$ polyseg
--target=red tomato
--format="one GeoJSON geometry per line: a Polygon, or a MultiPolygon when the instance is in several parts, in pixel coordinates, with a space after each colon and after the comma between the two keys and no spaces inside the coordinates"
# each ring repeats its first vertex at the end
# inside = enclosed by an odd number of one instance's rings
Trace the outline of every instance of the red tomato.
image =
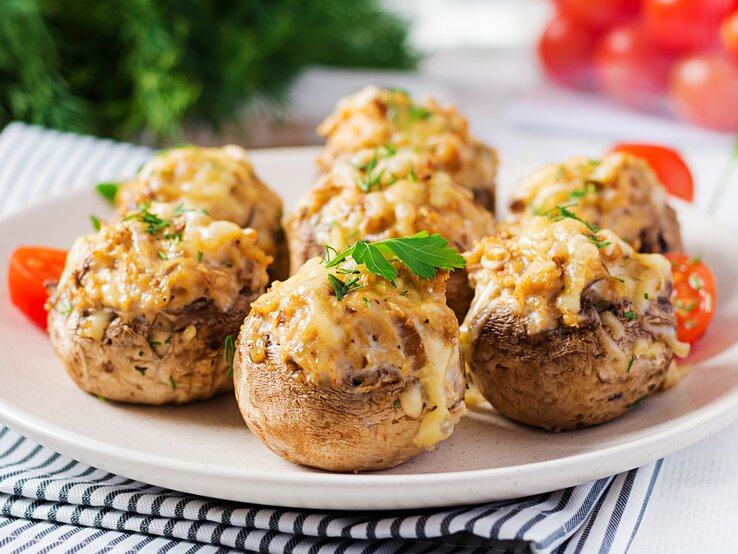
{"type": "Polygon", "coordinates": [[[640,8],[641,0],[561,0],[557,3],[563,12],[593,29],[603,29],[622,22],[626,19],[636,16],[640,8]]]}
{"type": "Polygon", "coordinates": [[[724,48],[733,58],[738,63],[738,11],[736,11],[726,18],[721,26],[721,41],[724,48]]]}
{"type": "Polygon", "coordinates": [[[644,0],[643,12],[645,25],[654,42],[667,51],[675,53],[686,53],[709,49],[717,45],[720,23],[730,11],[733,0],[644,0]]]}
{"type": "Polygon", "coordinates": [[[626,152],[646,160],[649,164],[660,181],[669,193],[692,203],[694,196],[694,187],[692,174],[689,168],[679,153],[673,149],[657,145],[626,143],[614,145],[610,152],[626,152]]]}
{"type": "Polygon", "coordinates": [[[694,124],[721,131],[730,132],[738,132],[738,64],[720,54],[705,54],[689,57],[677,64],[672,73],[669,86],[669,94],[674,111],[682,118],[694,124]]]}
{"type": "Polygon", "coordinates": [[[47,325],[47,315],[44,305],[48,297],[48,293],[44,285],[49,281],[59,279],[65,264],[67,252],[60,250],[38,247],[22,247],[15,250],[11,255],[8,273],[8,283],[11,300],[15,306],[40,327],[45,329],[47,325]]]}
{"type": "Polygon", "coordinates": [[[685,342],[693,342],[704,334],[713,316],[716,304],[717,296],[716,281],[710,268],[697,257],[692,257],[683,253],[668,253],[664,255],[671,261],[674,285],[672,300],[677,321],[677,335],[679,340],[685,342]]]}
{"type": "Polygon", "coordinates": [[[601,91],[614,99],[638,108],[647,108],[661,102],[663,94],[667,87],[671,59],[654,46],[640,25],[635,22],[616,27],[603,36],[597,44],[594,56],[595,75],[597,84],[601,91]]]}
{"type": "Polygon", "coordinates": [[[590,59],[594,41],[594,34],[589,30],[566,15],[558,14],[548,25],[541,36],[538,46],[539,58],[548,75],[552,78],[566,85],[577,87],[586,87],[590,80],[590,59]]]}

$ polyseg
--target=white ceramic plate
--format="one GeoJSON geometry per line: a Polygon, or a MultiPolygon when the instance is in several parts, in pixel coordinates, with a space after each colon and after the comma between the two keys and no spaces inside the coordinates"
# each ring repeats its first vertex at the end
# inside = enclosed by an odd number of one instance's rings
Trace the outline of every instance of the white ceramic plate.
{"type": "MultiPolygon", "coordinates": [[[[0,420],[20,432],[60,452],[100,468],[146,482],[183,491],[225,499],[283,506],[332,509],[385,509],[418,508],[498,500],[554,490],[627,470],[681,449],[721,429],[738,416],[738,250],[733,233],[680,205],[679,210],[689,252],[700,253],[718,274],[719,298],[715,320],[707,336],[693,349],[691,374],[676,388],[656,395],[614,422],[588,429],[556,435],[519,425],[500,417],[488,405],[474,410],[461,422],[453,436],[438,448],[392,470],[368,474],[332,474],[306,469],[285,462],[261,445],[247,429],[230,395],[184,407],[136,407],[105,403],[77,389],[54,356],[46,335],[38,330],[10,305],[3,281],[0,303],[0,349],[5,355],[0,367],[0,420]]],[[[78,235],[89,232],[89,213],[104,215],[109,208],[91,190],[53,199],[0,222],[0,274],[5,275],[10,250],[22,244],[68,247],[78,235]]],[[[285,198],[289,206],[302,194],[314,175],[312,148],[254,152],[253,158],[259,174],[285,198]]],[[[519,175],[530,169],[531,163],[506,164],[501,176],[501,198],[519,175]]]]}

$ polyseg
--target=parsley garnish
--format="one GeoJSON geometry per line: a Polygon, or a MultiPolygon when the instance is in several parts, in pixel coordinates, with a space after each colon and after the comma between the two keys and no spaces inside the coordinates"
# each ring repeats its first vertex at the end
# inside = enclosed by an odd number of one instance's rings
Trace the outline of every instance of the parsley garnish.
{"type": "Polygon", "coordinates": [[[567,204],[569,205],[557,206],[542,214],[538,214],[549,218],[553,218],[557,221],[567,218],[576,220],[583,224],[593,233],[598,233],[599,229],[597,226],[583,220],[567,208],[578,206],[575,204],[567,204]],[[558,211],[558,215],[554,213],[558,211]]]}
{"type": "Polygon", "coordinates": [[[140,366],[136,365],[135,367],[134,365],[135,370],[141,374],[144,377],[147,370],[147,368],[143,366],[140,366]]]}
{"type": "Polygon", "coordinates": [[[599,249],[600,249],[612,244],[612,242],[610,241],[605,241],[597,238],[597,236],[593,234],[586,234],[587,238],[599,249]]]}
{"type": "MultiPolygon", "coordinates": [[[[368,271],[384,278],[393,283],[398,275],[396,268],[389,262],[386,256],[393,255],[402,262],[414,273],[423,278],[435,278],[438,269],[450,270],[464,267],[467,261],[453,248],[448,246],[448,242],[438,234],[430,235],[426,230],[408,237],[385,239],[370,243],[363,241],[358,242],[343,252],[325,260],[327,268],[336,267],[350,256],[356,263],[364,265],[368,271]]],[[[328,278],[339,300],[352,291],[360,287],[357,276],[346,282],[329,273],[328,278]]]]}
{"type": "Polygon", "coordinates": [[[416,182],[418,181],[417,175],[416,175],[414,167],[411,167],[411,169],[409,175],[411,181],[416,182]]]}
{"type": "Polygon", "coordinates": [[[202,262],[203,258],[203,252],[198,250],[197,252],[197,256],[198,262],[202,262]]]}
{"type": "Polygon", "coordinates": [[[147,337],[147,341],[151,348],[154,349],[162,344],[161,342],[154,341],[151,335],[148,335],[147,337]]]}
{"type": "Polygon", "coordinates": [[[109,182],[104,183],[100,183],[96,185],[96,191],[106,200],[110,203],[114,205],[117,192],[120,186],[119,183],[109,182]]]}
{"type": "Polygon", "coordinates": [[[172,220],[162,218],[150,211],[150,204],[146,202],[139,206],[139,211],[123,218],[123,221],[136,220],[147,225],[145,232],[155,236],[161,234],[165,229],[171,225],[172,220]]]}
{"type": "Polygon", "coordinates": [[[159,258],[166,261],[167,259],[168,261],[168,257],[166,253],[162,251],[158,251],[157,253],[159,258]]]}
{"type": "Polygon", "coordinates": [[[408,118],[411,124],[412,123],[430,118],[433,114],[425,108],[419,106],[409,105],[407,111],[408,109],[408,118]]]}
{"type": "Polygon", "coordinates": [[[390,144],[388,143],[383,145],[383,147],[385,151],[385,157],[389,157],[394,156],[397,152],[396,148],[390,144]]]}
{"type": "Polygon", "coordinates": [[[63,315],[67,315],[71,313],[73,309],[73,305],[72,305],[71,301],[67,300],[65,306],[60,309],[60,313],[63,315]]]}
{"type": "Polygon", "coordinates": [[[647,399],[649,395],[647,394],[645,394],[639,398],[635,401],[629,405],[628,404],[627,408],[631,408],[636,406],[638,405],[646,399],[647,399]]]}
{"type": "Polygon", "coordinates": [[[704,286],[704,282],[702,278],[698,275],[696,273],[692,273],[688,278],[688,283],[692,289],[697,291],[701,290],[704,286]]]}
{"type": "Polygon", "coordinates": [[[407,296],[409,292],[409,290],[405,290],[401,292],[402,297],[403,296],[407,296]]]}
{"type": "Polygon", "coordinates": [[[366,297],[362,297],[363,302],[365,303],[368,309],[371,309],[371,304],[368,298],[366,297]]]}
{"type": "Polygon", "coordinates": [[[633,320],[637,319],[637,314],[634,312],[632,311],[628,311],[623,314],[625,318],[633,320]]]}
{"type": "Polygon", "coordinates": [[[614,276],[612,277],[621,283],[625,283],[625,280],[621,278],[614,276]]]}
{"type": "Polygon", "coordinates": [[[646,291],[646,293],[644,293],[644,299],[648,300],[649,299],[649,295],[646,291]]]}
{"type": "Polygon", "coordinates": [[[170,376],[169,379],[169,383],[172,390],[176,390],[177,386],[175,381],[174,380],[173,376],[170,376]]]}
{"type": "Polygon", "coordinates": [[[396,409],[400,408],[401,403],[399,399],[396,399],[393,404],[394,409],[396,409]]]}
{"type": "Polygon", "coordinates": [[[635,355],[633,354],[632,354],[627,370],[628,374],[631,370],[635,359],[635,355]]]}
{"type": "Polygon", "coordinates": [[[108,403],[108,400],[105,396],[101,395],[97,394],[99,395],[96,395],[98,400],[102,402],[108,403]]]}
{"type": "Polygon", "coordinates": [[[366,172],[366,176],[357,175],[357,186],[364,192],[369,192],[374,187],[381,187],[384,169],[377,172],[375,171],[378,160],[377,150],[375,150],[374,154],[368,163],[364,165],[355,165],[354,167],[359,171],[366,172]]]}
{"type": "Polygon", "coordinates": [[[98,217],[94,215],[90,215],[90,220],[93,227],[95,231],[100,231],[102,223],[101,219],[98,217]]]}
{"type": "Polygon", "coordinates": [[[233,367],[235,355],[235,338],[232,334],[225,337],[224,344],[224,359],[228,365],[228,375],[230,378],[233,374],[233,367]]]}

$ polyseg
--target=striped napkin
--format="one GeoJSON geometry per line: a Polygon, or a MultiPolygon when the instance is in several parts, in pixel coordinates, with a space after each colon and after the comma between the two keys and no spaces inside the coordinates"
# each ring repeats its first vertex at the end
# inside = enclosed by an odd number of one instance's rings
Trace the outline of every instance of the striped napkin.
{"type": "MultiPolygon", "coordinates": [[[[240,504],[171,491],[99,470],[50,450],[0,424],[0,552],[134,552],[139,550],[162,552],[290,552],[298,554],[351,553],[480,552],[627,552],[638,530],[660,468],[660,461],[629,472],[567,489],[521,499],[474,506],[407,512],[322,512],[240,504]]],[[[131,175],[152,153],[145,148],[12,123],[0,135],[0,216],[62,191],[131,175]]]]}

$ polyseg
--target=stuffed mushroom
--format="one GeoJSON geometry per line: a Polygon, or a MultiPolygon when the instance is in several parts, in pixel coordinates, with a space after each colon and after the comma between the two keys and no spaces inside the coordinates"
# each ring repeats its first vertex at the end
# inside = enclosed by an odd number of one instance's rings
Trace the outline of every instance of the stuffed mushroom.
{"type": "Polygon", "coordinates": [[[231,389],[230,362],[223,352],[229,340],[231,359],[236,336],[253,300],[263,292],[268,282],[267,267],[271,259],[258,247],[256,232],[226,221],[215,221],[199,211],[156,204],[128,214],[119,221],[103,225],[98,233],[78,239],[69,253],[64,271],[48,302],[48,329],[53,346],[73,380],[85,391],[116,401],[145,404],[181,403],[206,398],[231,389]]]}
{"type": "Polygon", "coordinates": [[[469,132],[467,120],[453,107],[440,107],[433,98],[417,104],[406,91],[369,86],[338,102],[337,110],[322,122],[317,132],[327,138],[327,144],[317,161],[322,171],[328,171],[338,162],[361,150],[379,148],[386,145],[399,149],[409,148],[415,150],[432,168],[449,173],[454,182],[473,191],[475,199],[487,208],[494,211],[495,195],[495,176],[498,162],[495,150],[483,144],[469,132]]]}
{"type": "Polygon", "coordinates": [[[513,195],[509,207],[511,221],[524,223],[540,214],[549,212],[559,206],[565,206],[574,214],[598,227],[610,229],[639,252],[658,253],[682,250],[681,234],[675,211],[667,204],[667,193],[646,161],[628,154],[615,153],[605,156],[601,161],[575,157],[562,164],[550,164],[543,167],[524,180],[513,195]]]}
{"type": "Polygon", "coordinates": [[[420,278],[398,262],[392,262],[399,273],[393,284],[350,261],[339,268],[329,269],[320,258],[312,258],[291,278],[277,283],[254,303],[238,338],[234,372],[236,395],[243,417],[254,434],[273,451],[291,462],[332,471],[362,471],[389,468],[432,448],[449,436],[465,409],[463,403],[464,383],[463,360],[456,319],[444,301],[445,271],[430,279],[420,278]],[[352,285],[336,289],[336,280],[352,285]]]}
{"type": "Polygon", "coordinates": [[[529,221],[525,228],[505,226],[496,234],[481,241],[466,255],[471,282],[476,286],[476,294],[461,331],[472,376],[484,396],[497,410],[514,420],[552,430],[574,429],[612,420],[661,387],[675,355],[685,356],[689,346],[677,341],[675,320],[670,299],[672,284],[670,263],[660,254],[639,254],[609,230],[595,230],[591,225],[568,217],[563,219],[539,217],[529,221]]]}
{"type": "MultiPolygon", "coordinates": [[[[462,251],[471,247],[474,241],[492,233],[494,229],[494,219],[491,213],[474,201],[470,191],[453,183],[448,174],[434,170],[431,163],[411,151],[398,151],[382,148],[360,152],[324,175],[285,219],[285,228],[289,244],[292,273],[296,272],[308,259],[324,254],[326,246],[339,250],[348,244],[361,240],[374,240],[407,236],[424,230],[442,235],[452,246],[462,251]]],[[[463,269],[452,272],[447,287],[447,299],[460,321],[464,318],[473,294],[463,269]]]]}
{"type": "Polygon", "coordinates": [[[156,156],[142,167],[134,179],[121,185],[116,195],[116,202],[119,216],[136,208],[145,202],[164,202],[204,210],[214,219],[231,221],[244,228],[252,228],[258,233],[258,244],[263,251],[275,258],[269,273],[276,278],[284,278],[287,274],[288,258],[280,220],[282,215],[282,202],[278,195],[262,182],[255,173],[246,151],[239,146],[228,145],[221,148],[211,148],[188,146],[170,149],[156,156]]]}

